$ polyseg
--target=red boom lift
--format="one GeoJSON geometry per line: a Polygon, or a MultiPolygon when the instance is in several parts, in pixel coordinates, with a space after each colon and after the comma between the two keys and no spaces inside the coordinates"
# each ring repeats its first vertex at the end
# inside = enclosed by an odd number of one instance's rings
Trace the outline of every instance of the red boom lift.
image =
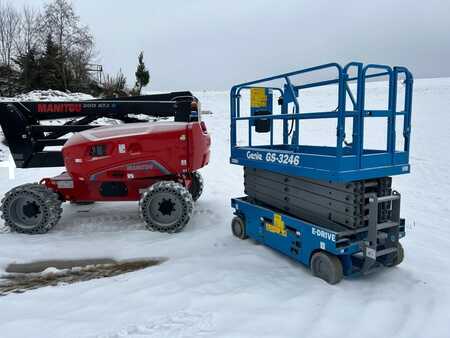
{"type": "Polygon", "coordinates": [[[67,171],[55,177],[42,179],[40,183],[26,184],[17,187],[6,193],[2,201],[1,210],[5,225],[14,231],[29,234],[46,233],[59,221],[62,211],[61,204],[66,201],[81,203],[100,201],[139,201],[140,213],[149,230],[172,233],[182,230],[189,221],[194,201],[200,197],[203,187],[202,179],[197,170],[208,164],[210,151],[210,138],[205,123],[200,120],[199,101],[189,92],[180,92],[122,99],[48,103],[28,102],[0,103],[0,123],[17,166],[22,168],[64,166],[67,171]],[[121,119],[125,124],[99,127],[91,124],[100,118],[121,119]],[[143,114],[154,117],[174,117],[174,121],[144,122],[137,117],[143,114]],[[57,119],[67,121],[62,125],[44,124],[40,122],[57,119]],[[61,151],[46,148],[63,144],[61,151]],[[73,133],[68,139],[60,138],[73,133]]]}

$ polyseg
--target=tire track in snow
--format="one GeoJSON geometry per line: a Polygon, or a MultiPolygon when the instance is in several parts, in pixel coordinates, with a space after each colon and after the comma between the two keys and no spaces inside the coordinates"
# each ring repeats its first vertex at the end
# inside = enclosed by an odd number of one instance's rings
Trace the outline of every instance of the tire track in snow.
{"type": "MultiPolygon", "coordinates": [[[[66,206],[61,220],[51,232],[85,233],[90,232],[115,232],[122,231],[145,230],[144,222],[140,216],[137,208],[130,207],[126,209],[122,208],[122,212],[115,210],[109,211],[109,206],[99,204],[87,207],[66,206]]],[[[194,207],[190,222],[188,224],[189,227],[200,228],[207,227],[211,219],[218,218],[218,215],[213,212],[210,208],[201,206],[197,203],[194,207]]]]}
{"type": "Polygon", "coordinates": [[[214,336],[214,332],[212,329],[212,315],[208,313],[181,311],[174,313],[158,317],[142,324],[131,325],[114,333],[109,333],[105,335],[101,335],[89,336],[89,338],[145,338],[178,338],[214,336]]]}
{"type": "Polygon", "coordinates": [[[59,231],[80,233],[95,232],[111,232],[137,230],[143,230],[145,227],[138,213],[136,211],[136,215],[130,214],[123,214],[119,213],[115,214],[101,214],[85,216],[86,215],[77,215],[76,219],[70,217],[70,221],[62,219],[59,224],[55,227],[53,231],[59,231]]]}

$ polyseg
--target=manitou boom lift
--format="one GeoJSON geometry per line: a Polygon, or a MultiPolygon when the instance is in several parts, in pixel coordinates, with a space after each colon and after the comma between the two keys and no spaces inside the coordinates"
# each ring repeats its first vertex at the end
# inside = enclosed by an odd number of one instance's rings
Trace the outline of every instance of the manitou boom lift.
{"type": "Polygon", "coordinates": [[[232,222],[232,233],[240,239],[251,238],[281,252],[310,267],[313,274],[333,284],[339,282],[344,275],[366,274],[382,266],[392,266],[400,264],[403,259],[403,249],[399,241],[405,234],[405,220],[400,218],[400,194],[392,189],[390,176],[410,173],[409,156],[413,77],[406,68],[353,62],[344,67],[333,63],[236,85],[231,89],[231,163],[244,166],[245,197],[231,199],[236,216],[232,222]],[[336,121],[336,146],[316,146],[302,143],[302,126],[307,120],[330,119],[336,121]],[[304,90],[333,85],[337,92],[337,110],[317,112],[302,111],[302,95],[304,90]],[[366,108],[366,83],[368,79],[387,79],[387,107],[378,110],[366,108]],[[387,130],[379,130],[387,134],[387,145],[382,149],[366,148],[364,142],[367,120],[376,118],[386,120],[387,130]],[[329,78],[317,82],[307,81],[295,85],[295,78],[311,79],[315,74],[326,70],[335,73],[329,78]],[[241,99],[246,91],[250,91],[251,110],[249,115],[241,112],[241,99]],[[398,102],[399,80],[403,80],[403,102],[398,102]],[[278,95],[279,113],[275,114],[273,108],[274,94],[278,95]],[[351,142],[347,142],[345,133],[346,127],[351,122],[351,142]],[[279,87],[262,85],[277,82],[285,83],[279,87]],[[403,147],[397,146],[396,138],[403,138],[403,147]],[[404,130],[400,135],[395,130],[400,128],[404,130]],[[399,125],[400,116],[404,122],[399,125]]]}
{"type": "Polygon", "coordinates": [[[176,122],[189,122],[198,120],[199,106],[199,100],[190,91],[110,99],[99,99],[75,102],[0,102],[0,124],[11,151],[12,156],[18,168],[54,167],[65,166],[61,151],[49,150],[44,148],[64,145],[67,140],[64,136],[100,126],[93,123],[102,118],[106,118],[118,120],[124,123],[148,122],[138,115],[144,115],[163,118],[172,116],[176,122]],[[58,120],[64,122],[55,124],[58,120]]]}
{"type": "Polygon", "coordinates": [[[95,100],[75,102],[20,102],[0,103],[0,123],[17,167],[22,168],[51,167],[65,166],[67,171],[55,177],[42,179],[39,184],[27,184],[17,187],[6,193],[2,201],[1,211],[6,226],[17,232],[33,234],[48,232],[61,219],[61,202],[126,201],[139,201],[140,212],[148,229],[163,232],[177,232],[184,228],[189,220],[192,210],[192,202],[199,198],[203,187],[202,179],[197,170],[209,163],[210,138],[205,123],[201,121],[199,102],[190,92],[173,93],[109,100],[95,100]],[[102,118],[121,120],[123,124],[100,127],[92,123],[102,118]],[[174,121],[152,122],[138,117],[143,115],[154,117],[173,117],[174,121]],[[62,150],[55,150],[54,146],[62,146],[62,150]]]}

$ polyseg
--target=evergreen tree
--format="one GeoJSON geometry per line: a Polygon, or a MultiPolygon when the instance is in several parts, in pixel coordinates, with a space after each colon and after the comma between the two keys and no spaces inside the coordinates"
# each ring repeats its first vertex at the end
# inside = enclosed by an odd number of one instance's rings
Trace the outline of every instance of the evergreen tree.
{"type": "Polygon", "coordinates": [[[133,94],[138,95],[142,94],[141,93],[142,88],[149,84],[150,79],[150,75],[149,72],[146,68],[145,64],[143,60],[144,55],[141,51],[138,58],[138,64],[137,69],[135,73],[136,79],[136,83],[133,92],[133,94]]]}
{"type": "Polygon", "coordinates": [[[52,37],[49,33],[46,40],[46,46],[45,51],[40,61],[40,65],[39,66],[40,70],[39,75],[41,80],[41,84],[42,88],[49,89],[64,90],[65,87],[60,75],[61,61],[59,53],[58,48],[53,41],[52,37]]]}
{"type": "Polygon", "coordinates": [[[15,61],[18,65],[20,69],[20,76],[19,81],[26,91],[30,91],[41,87],[40,80],[40,69],[39,64],[40,58],[35,48],[30,48],[25,55],[19,56],[17,60],[15,61]]]}

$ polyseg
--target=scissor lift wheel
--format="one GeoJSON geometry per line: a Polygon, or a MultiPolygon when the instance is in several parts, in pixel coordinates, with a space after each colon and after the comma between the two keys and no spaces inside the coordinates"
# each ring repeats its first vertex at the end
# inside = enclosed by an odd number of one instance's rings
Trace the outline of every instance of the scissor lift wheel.
{"type": "Polygon", "coordinates": [[[342,280],[343,276],[343,270],[342,265],[338,257],[323,251],[319,251],[314,254],[311,259],[310,267],[312,272],[314,276],[318,277],[324,280],[330,284],[337,284],[342,280]]]}
{"type": "Polygon", "coordinates": [[[235,216],[232,221],[231,224],[232,231],[233,235],[243,240],[247,239],[248,237],[246,233],[246,229],[244,220],[240,217],[239,216],[235,216]]]}
{"type": "Polygon", "coordinates": [[[390,255],[392,255],[392,256],[388,258],[387,263],[383,264],[388,267],[393,267],[398,265],[401,264],[404,258],[404,251],[403,247],[400,242],[397,245],[397,251],[390,255]]]}

